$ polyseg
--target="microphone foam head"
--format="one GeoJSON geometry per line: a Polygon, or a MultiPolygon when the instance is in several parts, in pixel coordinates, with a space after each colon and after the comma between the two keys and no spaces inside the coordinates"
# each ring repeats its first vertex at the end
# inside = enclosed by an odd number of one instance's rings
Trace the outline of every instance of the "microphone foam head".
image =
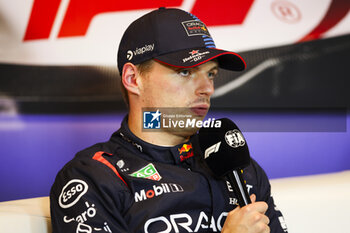
{"type": "Polygon", "coordinates": [[[221,128],[206,128],[202,127],[199,131],[198,135],[200,147],[207,165],[215,175],[221,177],[234,170],[242,169],[250,164],[250,156],[247,144],[245,139],[236,124],[231,121],[232,120],[226,118],[222,118],[215,121],[221,121],[221,128]]]}

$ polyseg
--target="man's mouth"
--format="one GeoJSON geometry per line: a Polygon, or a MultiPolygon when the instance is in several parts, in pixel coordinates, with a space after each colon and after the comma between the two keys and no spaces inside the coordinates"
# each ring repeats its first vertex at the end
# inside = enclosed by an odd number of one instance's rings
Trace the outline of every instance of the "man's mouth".
{"type": "Polygon", "coordinates": [[[202,105],[198,105],[191,107],[191,111],[198,116],[200,116],[204,117],[207,113],[209,109],[209,106],[206,104],[200,104],[202,105]]]}

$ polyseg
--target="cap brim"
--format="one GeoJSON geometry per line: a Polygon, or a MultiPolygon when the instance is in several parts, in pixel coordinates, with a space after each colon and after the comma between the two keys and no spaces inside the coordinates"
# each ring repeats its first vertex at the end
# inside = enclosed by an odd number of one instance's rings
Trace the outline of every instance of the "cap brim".
{"type": "Polygon", "coordinates": [[[218,49],[214,48],[192,48],[175,52],[155,57],[154,58],[155,60],[167,65],[180,68],[189,68],[197,66],[216,58],[218,59],[219,67],[225,69],[235,71],[242,71],[246,68],[246,64],[241,56],[233,52],[218,49]]]}

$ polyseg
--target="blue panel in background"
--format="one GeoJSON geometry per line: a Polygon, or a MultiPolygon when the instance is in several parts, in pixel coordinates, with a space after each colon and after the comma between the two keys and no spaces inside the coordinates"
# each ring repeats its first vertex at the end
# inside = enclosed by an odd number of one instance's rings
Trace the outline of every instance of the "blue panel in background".
{"type": "Polygon", "coordinates": [[[323,111],[287,112],[276,112],[272,113],[264,112],[247,113],[241,112],[237,113],[217,112],[207,115],[217,119],[223,117],[229,118],[235,122],[243,132],[249,147],[251,156],[264,168],[269,178],[276,178],[308,175],[340,171],[350,169],[350,135],[349,130],[350,114],[344,110],[327,112],[323,111]]]}
{"type": "MultiPolygon", "coordinates": [[[[0,141],[1,153],[0,176],[0,201],[28,198],[48,195],[51,186],[57,173],[78,151],[96,143],[108,140],[111,134],[118,129],[125,114],[98,115],[36,115],[0,116],[0,141]]],[[[259,162],[270,178],[275,178],[307,175],[332,172],[350,169],[350,138],[349,127],[350,115],[328,114],[311,115],[293,114],[239,113],[215,112],[207,116],[216,118],[225,117],[232,119],[244,132],[252,157],[259,162]]]]}
{"type": "Polygon", "coordinates": [[[58,171],[79,151],[98,142],[107,141],[112,133],[120,127],[120,123],[122,119],[122,115],[102,115],[84,116],[80,115],[72,116],[58,115],[60,116],[28,115],[22,116],[10,118],[12,117],[1,118],[0,125],[0,135],[1,157],[2,162],[0,166],[0,183],[1,187],[0,196],[0,201],[41,196],[48,195],[51,186],[58,171]]]}

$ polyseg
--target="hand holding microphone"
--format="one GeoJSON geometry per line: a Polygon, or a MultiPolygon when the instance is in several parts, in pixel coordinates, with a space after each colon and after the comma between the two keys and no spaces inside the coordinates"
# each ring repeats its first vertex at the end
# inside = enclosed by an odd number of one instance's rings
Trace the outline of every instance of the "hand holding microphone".
{"type": "Polygon", "coordinates": [[[238,202],[241,207],[251,203],[242,175],[242,169],[246,167],[250,164],[250,156],[247,144],[241,132],[235,124],[230,119],[224,118],[216,121],[221,121],[221,128],[201,128],[198,135],[200,147],[204,155],[204,160],[212,172],[217,177],[226,178],[229,182],[234,190],[238,202]]]}
{"type": "Polygon", "coordinates": [[[265,202],[255,202],[255,195],[251,195],[253,200],[251,200],[247,191],[245,183],[242,177],[242,169],[246,167],[250,164],[250,156],[247,144],[241,132],[235,124],[230,120],[226,118],[216,120],[221,122],[221,126],[219,129],[215,128],[201,128],[198,135],[200,147],[204,155],[204,160],[214,175],[228,180],[232,187],[240,207],[238,207],[229,213],[225,222],[222,232],[232,233],[236,232],[245,233],[271,232],[268,226],[269,222],[269,219],[265,214],[268,207],[265,202]]]}
{"type": "Polygon", "coordinates": [[[233,211],[229,212],[226,219],[221,233],[269,233],[270,229],[268,225],[269,223],[269,218],[265,215],[266,209],[267,211],[268,205],[264,202],[255,202],[255,194],[251,195],[252,199],[252,203],[247,205],[242,208],[237,206],[233,211]]]}

